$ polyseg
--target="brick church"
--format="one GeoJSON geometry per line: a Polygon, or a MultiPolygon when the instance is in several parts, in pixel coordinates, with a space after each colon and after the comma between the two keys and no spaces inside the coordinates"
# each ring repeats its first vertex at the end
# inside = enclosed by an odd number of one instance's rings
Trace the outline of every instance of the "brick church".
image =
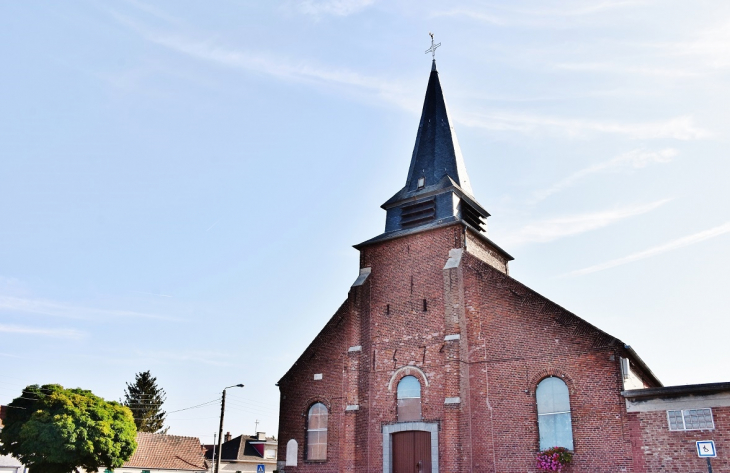
{"type": "Polygon", "coordinates": [[[696,440],[715,440],[718,456],[712,460],[716,471],[730,472],[730,383],[665,387],[630,347],[508,276],[511,256],[488,236],[485,221],[490,215],[474,196],[445,101],[434,60],[405,186],[381,206],[387,213],[384,233],[354,246],[360,253],[359,274],[343,304],[280,381],[279,472],[385,472],[389,473],[454,472],[536,472],[538,452],[558,445],[574,452],[569,472],[707,472],[706,460],[696,452],[696,440]]]}

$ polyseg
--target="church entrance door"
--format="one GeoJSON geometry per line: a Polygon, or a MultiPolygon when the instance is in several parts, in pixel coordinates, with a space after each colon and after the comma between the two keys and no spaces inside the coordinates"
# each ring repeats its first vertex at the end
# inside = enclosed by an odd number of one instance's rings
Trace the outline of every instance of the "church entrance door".
{"type": "Polygon", "coordinates": [[[392,434],[393,462],[393,473],[429,473],[432,471],[431,460],[431,433],[424,431],[405,431],[392,434]]]}

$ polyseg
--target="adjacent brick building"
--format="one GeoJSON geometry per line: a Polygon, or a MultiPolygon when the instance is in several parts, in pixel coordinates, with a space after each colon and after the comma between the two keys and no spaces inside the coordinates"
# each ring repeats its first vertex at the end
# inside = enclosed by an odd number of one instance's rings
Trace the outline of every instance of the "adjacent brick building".
{"type": "MultiPolygon", "coordinates": [[[[385,233],[355,246],[360,252],[360,272],[344,303],[280,381],[279,471],[293,472],[537,472],[536,455],[544,447],[563,446],[574,452],[572,472],[691,472],[700,462],[689,440],[723,431],[717,449],[730,453],[727,409],[709,405],[715,425],[702,424],[701,435],[669,430],[668,413],[648,410],[636,391],[665,396],[661,383],[631,348],[510,277],[508,266],[513,257],[488,238],[484,223],[489,214],[474,198],[433,62],[416,142],[405,187],[382,206],[387,212],[385,233]]],[[[730,385],[717,385],[710,404],[729,406],[730,385]]],[[[692,406],[692,387],[685,387],[683,406],[692,406]]]]}

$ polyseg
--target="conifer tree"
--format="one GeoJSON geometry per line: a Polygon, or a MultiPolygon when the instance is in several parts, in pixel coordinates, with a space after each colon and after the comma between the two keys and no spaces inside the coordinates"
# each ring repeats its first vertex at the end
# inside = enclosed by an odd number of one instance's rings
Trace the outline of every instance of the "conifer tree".
{"type": "Polygon", "coordinates": [[[167,433],[167,428],[163,429],[166,416],[166,412],[161,408],[166,399],[166,394],[164,390],[157,386],[156,378],[152,376],[149,370],[135,374],[135,383],[127,383],[127,387],[125,393],[124,405],[130,408],[134,416],[137,430],[141,432],[158,433],[167,433]]]}

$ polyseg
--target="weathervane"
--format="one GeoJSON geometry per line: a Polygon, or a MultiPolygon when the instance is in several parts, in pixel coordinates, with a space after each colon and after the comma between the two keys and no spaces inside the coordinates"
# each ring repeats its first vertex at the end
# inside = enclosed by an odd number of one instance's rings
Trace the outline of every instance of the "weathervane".
{"type": "Polygon", "coordinates": [[[432,55],[433,60],[435,61],[435,52],[437,48],[441,46],[441,44],[442,43],[434,44],[434,34],[430,32],[429,33],[429,34],[431,38],[431,47],[425,51],[426,54],[430,52],[432,55]]]}

